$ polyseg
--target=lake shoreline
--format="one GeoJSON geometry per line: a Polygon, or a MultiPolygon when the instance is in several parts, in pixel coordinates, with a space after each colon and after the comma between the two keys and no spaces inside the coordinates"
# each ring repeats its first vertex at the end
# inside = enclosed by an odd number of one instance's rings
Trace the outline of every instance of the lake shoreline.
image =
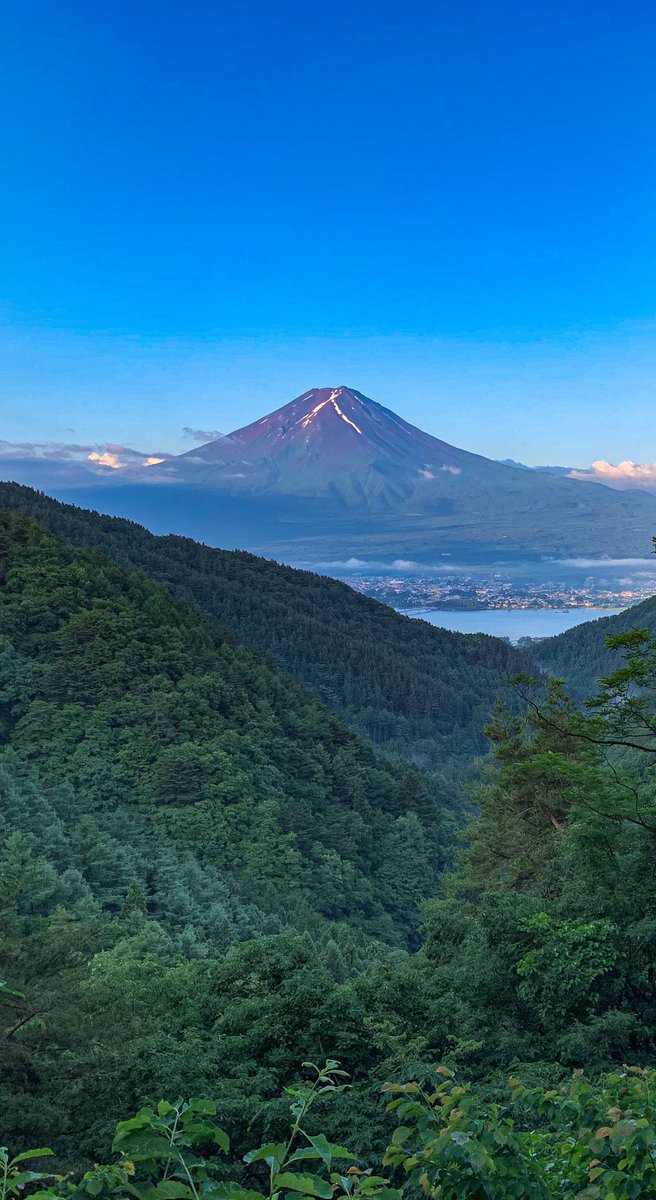
{"type": "Polygon", "coordinates": [[[399,613],[414,619],[420,619],[436,627],[465,634],[483,634],[503,638],[517,645],[524,637],[538,640],[554,636],[578,625],[616,615],[627,608],[581,607],[566,608],[490,608],[468,609],[398,609],[399,613]]]}

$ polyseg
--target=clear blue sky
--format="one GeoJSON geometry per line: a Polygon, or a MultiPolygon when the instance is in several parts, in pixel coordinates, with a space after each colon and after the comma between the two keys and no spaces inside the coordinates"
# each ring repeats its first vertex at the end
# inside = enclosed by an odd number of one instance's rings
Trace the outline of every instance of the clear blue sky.
{"type": "Polygon", "coordinates": [[[229,430],[315,385],[350,383],[449,441],[495,456],[585,464],[598,457],[656,460],[656,221],[656,9],[651,2],[472,0],[187,0],[183,3],[4,0],[0,81],[2,96],[2,360],[0,438],[37,441],[87,439],[134,443],[146,450],[183,449],[182,426],[229,430]]]}

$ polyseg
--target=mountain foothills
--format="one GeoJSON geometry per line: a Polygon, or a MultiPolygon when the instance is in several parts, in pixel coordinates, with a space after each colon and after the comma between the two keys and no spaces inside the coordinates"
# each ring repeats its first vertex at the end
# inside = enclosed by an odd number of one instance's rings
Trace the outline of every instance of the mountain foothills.
{"type": "Polygon", "coordinates": [[[35,1194],[42,1200],[257,1200],[257,1196],[413,1196],[506,1200],[513,1197],[622,1200],[655,1194],[656,937],[654,753],[656,645],[647,631],[626,630],[613,639],[619,663],[589,707],[575,706],[559,682],[533,679],[526,660],[495,639],[458,637],[404,619],[328,580],[175,538],[155,538],[136,525],[81,512],[20,487],[4,485],[0,521],[0,957],[0,1126],[10,1154],[0,1153],[4,1197],[35,1194]],[[471,779],[471,756],[482,743],[466,717],[472,703],[492,750],[471,779]],[[467,828],[457,828],[456,758],[469,778],[467,828]],[[373,715],[364,712],[354,655],[359,640],[366,685],[379,681],[373,715]],[[401,700],[383,687],[385,669],[398,674],[401,700]],[[362,736],[368,720],[387,752],[362,736]],[[499,703],[493,697],[510,674],[516,681],[499,703]],[[433,720],[441,750],[428,749],[433,720]],[[439,753],[451,764],[440,783],[439,753]]]}
{"type": "Polygon", "coordinates": [[[458,783],[476,756],[486,749],[482,729],[495,698],[509,695],[508,678],[528,665],[521,655],[502,641],[485,636],[460,636],[403,616],[335,580],[291,568],[244,553],[214,549],[180,537],[156,537],[134,523],[64,505],[30,489],[13,484],[0,484],[0,506],[36,518],[43,528],[78,548],[99,550],[123,567],[139,570],[167,588],[177,599],[194,602],[211,618],[219,621],[238,642],[252,647],[317,694],[357,732],[382,749],[430,773],[441,807],[462,801],[458,783]]]}
{"type": "Polygon", "coordinates": [[[125,572],[96,552],[73,551],[18,514],[3,514],[1,526],[3,669],[5,688],[2,714],[7,766],[44,789],[43,835],[63,821],[77,846],[69,864],[79,867],[87,847],[95,859],[96,899],[116,912],[132,879],[147,893],[163,889],[171,847],[184,848],[207,875],[209,905],[199,923],[207,937],[228,943],[252,908],[255,927],[305,925],[313,914],[337,922],[347,915],[369,935],[402,945],[418,921],[408,910],[405,886],[394,918],[393,881],[382,845],[389,836],[402,856],[404,837],[417,854],[417,895],[431,892],[441,855],[440,814],[417,775],[379,758],[319,701],[246,649],[235,645],[225,631],[138,574],[125,572]],[[104,837],[113,866],[109,879],[99,865],[104,837]],[[228,907],[220,918],[220,897],[228,898],[228,907]]]}
{"type": "Polygon", "coordinates": [[[579,701],[590,695],[599,679],[617,669],[620,664],[620,648],[613,648],[613,639],[637,629],[645,629],[656,637],[656,596],[612,616],[585,623],[569,630],[557,637],[536,640],[525,652],[537,670],[565,680],[573,696],[579,701]]]}
{"type": "Polygon", "coordinates": [[[332,561],[363,555],[391,562],[398,557],[433,564],[445,555],[465,561],[601,554],[646,556],[656,521],[656,497],[639,491],[617,492],[598,484],[523,469],[461,450],[422,431],[353,388],[313,388],[276,411],[228,435],[148,468],[148,483],[119,486],[69,496],[83,503],[140,519],[158,531],[187,533],[214,544],[239,546],[291,561],[332,561]]]}

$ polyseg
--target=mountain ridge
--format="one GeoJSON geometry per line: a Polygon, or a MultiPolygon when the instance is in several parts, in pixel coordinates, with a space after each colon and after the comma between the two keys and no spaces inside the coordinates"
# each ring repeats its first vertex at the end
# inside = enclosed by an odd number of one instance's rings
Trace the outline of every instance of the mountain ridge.
{"type": "Polygon", "coordinates": [[[656,496],[634,489],[619,491],[591,482],[505,464],[461,449],[430,435],[352,387],[314,388],[250,424],[174,458],[167,458],[136,474],[114,477],[109,484],[51,489],[59,499],[142,522],[157,533],[173,533],[298,564],[335,564],[354,558],[390,563],[402,559],[420,564],[513,561],[577,557],[648,557],[656,524],[656,496]]]}
{"type": "Polygon", "coordinates": [[[487,745],[482,730],[494,700],[501,693],[509,694],[508,679],[528,665],[521,653],[499,638],[452,633],[404,616],[332,578],[298,570],[244,552],[215,549],[178,536],[158,537],[134,522],[68,506],[21,485],[0,483],[0,508],[34,518],[42,528],[78,549],[100,551],[124,568],[139,571],[164,586],[177,600],[192,601],[239,642],[270,658],[298,683],[316,693],[358,733],[380,748],[437,776],[444,801],[458,805],[460,798],[456,781],[487,745]]]}
{"type": "Polygon", "coordinates": [[[228,513],[232,544],[237,544],[241,530],[246,548],[288,560],[327,561],[370,553],[384,559],[411,558],[425,563],[442,554],[520,558],[610,553],[625,556],[645,554],[656,525],[656,498],[634,490],[623,493],[556,473],[531,471],[458,448],[420,429],[356,389],[344,385],[310,389],[283,406],[241,428],[153,468],[161,476],[207,492],[216,499],[217,515],[228,513]],[[245,505],[242,514],[230,508],[237,499],[245,505]]]}
{"type": "MultiPolygon", "coordinates": [[[[402,501],[412,496],[421,480],[434,478],[436,469],[457,474],[463,469],[459,462],[483,458],[461,451],[411,425],[398,415],[349,386],[333,388],[313,388],[264,417],[175,458],[173,468],[177,476],[238,494],[248,491],[319,496],[376,509],[395,498],[402,501]]],[[[162,473],[171,471],[170,463],[165,464],[162,473]]]]}

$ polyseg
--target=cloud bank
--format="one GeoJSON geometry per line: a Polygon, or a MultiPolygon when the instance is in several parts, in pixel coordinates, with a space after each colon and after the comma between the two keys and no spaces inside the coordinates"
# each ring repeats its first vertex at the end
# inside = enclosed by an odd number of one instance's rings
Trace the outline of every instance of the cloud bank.
{"type": "MultiPolygon", "coordinates": [[[[165,452],[152,453],[139,451],[132,447],[113,443],[92,444],[48,442],[11,442],[0,439],[0,477],[37,487],[93,485],[112,478],[120,478],[134,482],[146,479],[150,482],[160,482],[160,473],[148,469],[167,462],[172,456],[165,452]]],[[[161,475],[167,476],[166,466],[161,475]]]]}
{"type": "Polygon", "coordinates": [[[598,482],[619,490],[635,488],[656,492],[656,463],[640,463],[628,460],[615,464],[609,462],[605,460],[598,460],[592,464],[589,469],[575,469],[569,472],[570,477],[586,481],[598,482]]]}

